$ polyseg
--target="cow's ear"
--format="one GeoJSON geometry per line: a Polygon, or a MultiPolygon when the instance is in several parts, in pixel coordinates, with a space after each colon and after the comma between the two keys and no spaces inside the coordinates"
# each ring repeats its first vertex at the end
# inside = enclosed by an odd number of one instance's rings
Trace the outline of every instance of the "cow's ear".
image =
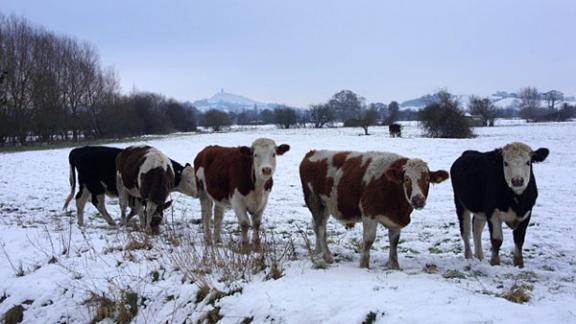
{"type": "Polygon", "coordinates": [[[167,209],[171,206],[172,202],[172,200],[167,201],[162,207],[162,210],[166,210],[167,209]]]}
{"type": "Polygon", "coordinates": [[[239,146],[239,149],[242,154],[249,155],[251,156],[252,154],[252,149],[249,147],[245,146],[241,146],[240,148],[239,146]]]}
{"type": "Polygon", "coordinates": [[[440,183],[444,181],[449,178],[449,173],[443,170],[439,170],[437,171],[431,171],[429,174],[431,183],[440,183]]]}
{"type": "Polygon", "coordinates": [[[549,154],[549,150],[546,148],[540,148],[532,153],[532,162],[541,162],[545,160],[549,154]]]}
{"type": "Polygon", "coordinates": [[[276,154],[278,155],[282,155],[286,152],[290,150],[290,146],[286,144],[282,144],[276,148],[276,154]]]}
{"type": "Polygon", "coordinates": [[[385,171],[385,175],[388,180],[395,183],[402,183],[404,178],[404,173],[401,168],[391,167],[385,171]]]}

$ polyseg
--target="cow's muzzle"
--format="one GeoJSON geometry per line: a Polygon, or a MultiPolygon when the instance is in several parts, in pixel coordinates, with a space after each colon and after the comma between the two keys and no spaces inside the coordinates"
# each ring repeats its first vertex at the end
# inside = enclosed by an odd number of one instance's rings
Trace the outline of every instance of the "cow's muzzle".
{"type": "Polygon", "coordinates": [[[263,167],[262,170],[262,174],[265,176],[271,176],[272,174],[272,168],[268,167],[263,167]]]}
{"type": "Polygon", "coordinates": [[[411,201],[411,205],[416,209],[422,209],[425,205],[425,198],[422,196],[419,195],[417,196],[412,197],[411,201]]]}
{"type": "Polygon", "coordinates": [[[524,184],[524,179],[521,177],[515,177],[511,179],[512,186],[515,187],[522,187],[524,184]]]}

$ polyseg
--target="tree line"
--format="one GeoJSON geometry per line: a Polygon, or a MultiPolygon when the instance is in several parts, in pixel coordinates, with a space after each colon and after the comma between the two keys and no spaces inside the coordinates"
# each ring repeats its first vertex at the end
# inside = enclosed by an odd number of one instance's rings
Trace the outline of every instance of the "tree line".
{"type": "MultiPolygon", "coordinates": [[[[188,105],[155,93],[135,92],[125,95],[120,93],[118,77],[112,68],[102,66],[96,49],[90,44],[68,36],[59,35],[14,16],[6,17],[0,14],[0,145],[26,145],[33,142],[72,141],[95,138],[115,138],[148,134],[163,134],[179,131],[195,131],[199,125],[218,131],[233,124],[242,125],[275,124],[280,128],[309,127],[319,128],[340,125],[362,128],[367,135],[370,126],[391,124],[399,120],[420,120],[429,137],[464,137],[472,135],[462,124],[471,125],[460,102],[445,90],[428,96],[429,103],[422,111],[401,110],[397,101],[366,103],[366,99],[350,90],[339,91],[322,103],[312,105],[307,109],[298,109],[283,105],[270,109],[255,109],[234,113],[212,109],[203,113],[188,105]]],[[[554,90],[543,93],[532,87],[525,87],[515,94],[519,109],[497,109],[490,98],[471,96],[467,109],[470,114],[480,117],[482,126],[493,126],[495,118],[520,116],[530,121],[564,120],[574,117],[575,108],[565,103],[558,105],[564,98],[561,92],[554,90]]]]}

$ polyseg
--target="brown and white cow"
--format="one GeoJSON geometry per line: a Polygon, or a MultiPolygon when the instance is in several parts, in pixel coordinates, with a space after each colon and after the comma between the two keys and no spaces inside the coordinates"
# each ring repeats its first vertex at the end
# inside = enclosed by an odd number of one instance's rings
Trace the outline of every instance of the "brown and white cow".
{"type": "Polygon", "coordinates": [[[326,224],[330,214],[349,228],[359,222],[363,222],[363,252],[360,263],[361,267],[369,267],[370,249],[375,239],[378,222],[389,229],[390,250],[388,268],[399,269],[397,257],[397,248],[401,229],[410,223],[410,215],[414,209],[421,209],[425,206],[430,183],[439,183],[449,178],[446,171],[430,171],[426,163],[419,159],[410,159],[393,153],[381,152],[317,151],[313,150],[307,153],[300,165],[300,175],[306,204],[312,213],[316,240],[316,253],[321,254],[325,262],[332,263],[333,259],[326,242],[326,224]]]}
{"type": "Polygon", "coordinates": [[[193,168],[188,164],[176,174],[171,160],[157,149],[149,146],[131,146],[120,152],[116,158],[117,179],[117,185],[120,201],[122,221],[124,224],[130,219],[126,219],[126,208],[130,201],[136,205],[132,208],[140,215],[140,225],[148,231],[157,232],[163,217],[163,211],[170,206],[171,201],[166,202],[171,191],[179,191],[192,196],[197,197],[196,183],[193,168]],[[181,177],[178,186],[174,186],[178,177],[181,177]]]}
{"type": "Polygon", "coordinates": [[[290,149],[289,145],[285,144],[277,146],[273,139],[261,138],[254,141],[251,146],[232,147],[208,146],[198,153],[194,161],[200,199],[205,240],[207,244],[212,244],[212,238],[209,225],[212,217],[212,209],[214,205],[214,238],[215,242],[221,242],[221,232],[223,213],[226,208],[232,208],[238,219],[242,233],[242,248],[247,249],[249,240],[247,232],[250,222],[248,213],[251,217],[253,229],[252,241],[256,249],[260,243],[260,228],[262,216],[267,203],[268,197],[273,185],[273,176],[276,166],[276,155],[282,155],[290,149]]]}

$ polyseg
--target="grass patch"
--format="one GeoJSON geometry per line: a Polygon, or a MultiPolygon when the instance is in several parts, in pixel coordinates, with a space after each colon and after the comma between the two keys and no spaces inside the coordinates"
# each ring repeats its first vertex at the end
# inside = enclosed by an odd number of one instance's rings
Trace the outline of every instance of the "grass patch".
{"type": "Polygon", "coordinates": [[[423,270],[424,272],[429,274],[433,274],[438,272],[438,268],[436,264],[431,263],[427,263],[424,267],[423,270]]]}
{"type": "Polygon", "coordinates": [[[151,241],[149,237],[146,235],[144,235],[140,238],[138,238],[134,235],[129,233],[128,238],[128,242],[125,249],[128,251],[141,250],[151,250],[153,246],[151,241]]]}
{"type": "Polygon", "coordinates": [[[11,308],[4,314],[2,318],[2,322],[6,324],[14,324],[19,323],[23,321],[24,313],[24,309],[22,305],[16,305],[11,308]]]}
{"type": "Polygon", "coordinates": [[[446,270],[442,275],[444,278],[449,279],[464,279],[466,278],[466,274],[458,270],[446,270]]]}
{"type": "Polygon", "coordinates": [[[510,290],[503,293],[500,296],[505,299],[511,302],[521,304],[529,302],[531,298],[530,292],[532,288],[533,287],[524,285],[518,286],[514,285],[510,290]]]}
{"type": "Polygon", "coordinates": [[[366,316],[362,324],[372,324],[376,322],[377,318],[377,314],[375,312],[371,311],[366,315],[366,316]]]}
{"type": "Polygon", "coordinates": [[[129,324],[138,312],[138,300],[139,298],[137,293],[129,291],[122,291],[119,299],[115,300],[112,299],[103,294],[91,293],[91,296],[83,303],[86,305],[91,309],[92,309],[95,315],[91,322],[92,323],[97,323],[102,321],[105,319],[110,319],[119,324],[129,324]]]}

